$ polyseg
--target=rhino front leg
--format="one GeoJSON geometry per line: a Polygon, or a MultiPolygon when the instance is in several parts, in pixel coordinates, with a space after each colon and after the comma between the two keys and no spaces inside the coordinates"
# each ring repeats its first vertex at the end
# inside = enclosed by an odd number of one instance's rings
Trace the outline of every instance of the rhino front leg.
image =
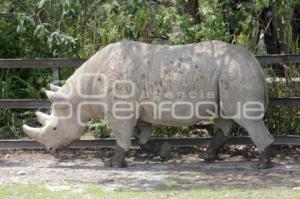
{"type": "Polygon", "coordinates": [[[127,166],[127,163],[125,159],[129,150],[131,146],[131,138],[133,134],[134,128],[136,121],[132,119],[133,120],[123,120],[109,119],[110,125],[111,125],[112,133],[115,137],[116,141],[115,153],[114,154],[110,160],[109,165],[114,168],[122,168],[127,166]]]}
{"type": "Polygon", "coordinates": [[[232,120],[218,119],[217,118],[214,122],[214,130],[212,140],[211,140],[205,153],[199,156],[203,159],[207,162],[210,162],[216,160],[219,150],[225,145],[229,138],[229,134],[232,128],[233,122],[232,120]]]}
{"type": "Polygon", "coordinates": [[[159,156],[164,160],[168,159],[170,157],[170,153],[172,149],[172,145],[166,142],[162,143],[155,143],[152,139],[151,141],[152,128],[152,124],[147,123],[143,122],[138,122],[138,123],[135,129],[135,136],[137,139],[139,143],[142,150],[148,153],[152,153],[157,155],[159,156]]]}
{"type": "Polygon", "coordinates": [[[110,160],[109,165],[110,167],[117,168],[122,168],[127,167],[127,163],[125,159],[127,154],[127,151],[126,151],[121,147],[117,145],[115,148],[115,150],[114,154],[110,160]]]}

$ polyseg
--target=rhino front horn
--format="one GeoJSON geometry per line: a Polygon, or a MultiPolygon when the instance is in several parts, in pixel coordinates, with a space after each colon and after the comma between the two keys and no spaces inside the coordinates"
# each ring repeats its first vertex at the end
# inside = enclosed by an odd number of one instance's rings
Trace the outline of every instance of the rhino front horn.
{"type": "Polygon", "coordinates": [[[41,135],[41,128],[33,128],[29,126],[25,125],[23,125],[23,130],[25,134],[26,134],[31,138],[38,141],[41,135]]]}

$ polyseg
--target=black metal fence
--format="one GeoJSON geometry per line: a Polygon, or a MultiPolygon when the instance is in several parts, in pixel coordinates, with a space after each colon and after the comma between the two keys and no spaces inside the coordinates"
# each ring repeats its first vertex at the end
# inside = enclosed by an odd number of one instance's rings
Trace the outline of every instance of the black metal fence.
{"type": "MultiPolygon", "coordinates": [[[[53,68],[54,70],[53,76],[53,80],[60,80],[60,69],[67,67],[78,67],[86,61],[86,59],[0,59],[0,69],[11,68],[19,68],[23,69],[28,68],[53,68]]],[[[50,106],[50,102],[48,100],[28,99],[0,99],[0,108],[11,108],[15,109],[28,108],[46,108],[50,106]]],[[[279,63],[283,64],[296,63],[300,63],[300,55],[268,55],[264,56],[255,56],[261,64],[272,64],[279,63]]],[[[270,98],[270,106],[300,106],[300,95],[299,97],[279,98],[270,98]]]]}
{"type": "MultiPolygon", "coordinates": [[[[86,61],[85,59],[0,59],[0,69],[17,68],[23,69],[28,68],[38,69],[43,68],[53,68],[53,80],[60,80],[60,69],[66,67],[78,67],[86,61]]],[[[49,108],[51,103],[47,100],[35,99],[0,99],[0,108],[22,109],[37,108],[49,108]]],[[[300,63],[300,55],[269,55],[265,56],[255,56],[261,64],[274,64],[279,63],[283,64],[300,63]]],[[[26,141],[7,140],[3,141],[0,141],[0,149],[36,149],[45,148],[38,143],[33,141],[26,141]]],[[[115,145],[115,139],[99,139],[97,140],[82,140],[73,144],[70,148],[96,148],[111,147],[115,145]]],[[[167,141],[174,145],[180,146],[201,145],[205,145],[208,143],[210,138],[167,138],[165,139],[153,139],[157,142],[162,142],[167,141]]],[[[300,96],[298,97],[274,98],[270,98],[270,106],[285,106],[300,107],[300,96]]],[[[289,136],[287,137],[275,137],[275,144],[300,145],[300,136],[289,136]]],[[[234,137],[228,142],[231,144],[250,144],[253,142],[247,137],[234,137]]]]}

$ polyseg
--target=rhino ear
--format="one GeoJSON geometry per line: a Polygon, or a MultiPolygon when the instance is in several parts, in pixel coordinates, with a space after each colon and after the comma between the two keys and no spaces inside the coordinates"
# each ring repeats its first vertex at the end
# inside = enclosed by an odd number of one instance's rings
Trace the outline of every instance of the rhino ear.
{"type": "Polygon", "coordinates": [[[45,92],[50,101],[53,102],[68,101],[68,100],[67,96],[62,93],[58,92],[48,91],[50,90],[45,90],[45,92]]]}
{"type": "Polygon", "coordinates": [[[50,82],[49,86],[52,91],[58,91],[61,87],[55,85],[51,83],[50,82]]]}
{"type": "Polygon", "coordinates": [[[35,114],[37,117],[39,122],[43,125],[45,125],[47,120],[50,119],[51,116],[41,112],[37,111],[35,114]]]}

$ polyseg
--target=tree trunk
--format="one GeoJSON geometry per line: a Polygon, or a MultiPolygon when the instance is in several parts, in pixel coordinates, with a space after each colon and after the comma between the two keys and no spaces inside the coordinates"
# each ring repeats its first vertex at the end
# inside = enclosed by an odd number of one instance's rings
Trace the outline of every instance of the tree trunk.
{"type": "MultiPolygon", "coordinates": [[[[267,53],[270,54],[281,54],[281,47],[279,38],[278,25],[278,19],[276,15],[276,11],[275,7],[271,5],[270,7],[264,8],[260,14],[259,19],[260,17],[260,23],[262,27],[262,30],[264,30],[264,41],[266,48],[267,53]]],[[[272,64],[272,68],[276,75],[277,76],[281,77],[285,77],[285,71],[284,67],[280,64],[272,64]]]]}
{"type": "Polygon", "coordinates": [[[197,0],[188,0],[184,3],[183,8],[184,6],[184,11],[192,16],[196,23],[201,23],[201,17],[199,13],[199,1],[197,0]]]}
{"type": "Polygon", "coordinates": [[[299,5],[295,7],[293,12],[293,16],[291,22],[292,27],[293,41],[298,41],[298,47],[300,47],[300,5],[299,5]]]}

